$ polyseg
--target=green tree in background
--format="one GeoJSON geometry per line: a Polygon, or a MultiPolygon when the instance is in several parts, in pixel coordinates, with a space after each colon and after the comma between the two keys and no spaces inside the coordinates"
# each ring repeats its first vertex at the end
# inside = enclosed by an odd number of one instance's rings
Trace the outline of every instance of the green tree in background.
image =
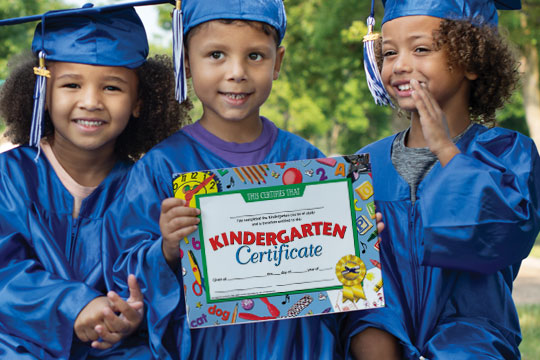
{"type": "MultiPolygon", "coordinates": [[[[0,83],[5,79],[9,71],[8,66],[8,62],[11,57],[25,49],[29,49],[33,36],[33,32],[37,23],[27,23],[18,25],[4,26],[0,27],[0,83]]],[[[0,2],[0,19],[5,19],[38,14],[48,10],[61,8],[62,1],[58,0],[42,0],[38,1],[32,0],[4,0],[0,2]]],[[[5,127],[3,122],[0,118],[0,134],[3,133],[5,127]]],[[[0,137],[0,143],[4,140],[0,137]]]]}
{"type": "MultiPolygon", "coordinates": [[[[261,112],[281,127],[305,137],[323,150],[326,154],[351,153],[367,144],[408,126],[408,122],[395,116],[389,108],[376,106],[366,85],[363,67],[363,46],[362,39],[366,31],[365,21],[369,13],[370,2],[354,0],[284,0],[289,24],[283,44],[287,49],[279,80],[275,82],[271,95],[261,112]]],[[[538,53],[540,25],[540,0],[523,0],[523,11],[500,11],[501,31],[515,43],[521,60],[523,76],[521,88],[515,92],[511,102],[498,113],[498,120],[501,126],[514,129],[532,137],[540,144],[540,95],[538,53]]],[[[170,10],[161,10],[160,21],[163,27],[170,29],[170,10]]],[[[380,31],[380,26],[383,10],[381,2],[377,0],[375,11],[377,22],[376,31],[380,31]]],[[[195,103],[194,120],[201,114],[200,104],[195,103]]]]}
{"type": "MultiPolygon", "coordinates": [[[[539,45],[538,40],[540,36],[540,0],[522,0],[522,10],[518,12],[516,11],[507,11],[501,13],[500,22],[503,27],[507,29],[510,38],[518,47],[520,56],[522,77],[521,97],[516,99],[522,103],[509,113],[515,116],[520,113],[526,120],[527,133],[535,140],[537,147],[540,147],[540,87],[539,74],[540,70],[539,51],[539,45]]],[[[501,125],[509,127],[504,121],[501,125]]]]}
{"type": "Polygon", "coordinates": [[[353,0],[330,1],[318,0],[285,0],[288,18],[288,28],[284,43],[287,50],[281,75],[265,108],[273,108],[283,115],[272,119],[283,128],[301,135],[312,141],[327,154],[348,153],[354,152],[364,145],[391,133],[390,124],[391,112],[387,109],[375,105],[367,87],[363,67],[363,46],[362,39],[366,32],[365,21],[369,13],[369,2],[360,2],[353,0]]]}
{"type": "MultiPolygon", "coordinates": [[[[29,49],[31,44],[36,23],[32,22],[30,23],[0,27],[0,79],[5,79],[8,73],[7,63],[10,57],[24,49],[29,49]]],[[[62,8],[62,1],[58,0],[42,0],[38,1],[32,0],[4,0],[0,2],[0,19],[4,19],[39,14],[49,10],[62,8]]]]}

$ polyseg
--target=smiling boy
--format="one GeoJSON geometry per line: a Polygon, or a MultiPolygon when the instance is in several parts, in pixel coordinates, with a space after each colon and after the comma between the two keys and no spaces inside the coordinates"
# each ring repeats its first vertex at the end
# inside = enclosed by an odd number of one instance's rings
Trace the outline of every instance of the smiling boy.
{"type": "Polygon", "coordinates": [[[286,28],[285,13],[282,0],[184,0],[182,4],[186,50],[186,69],[193,82],[193,87],[203,106],[203,114],[200,120],[184,128],[154,148],[136,165],[129,178],[126,192],[110,211],[104,227],[107,235],[129,250],[123,253],[116,263],[117,277],[121,282],[123,274],[135,273],[149,306],[148,326],[163,336],[153,339],[154,353],[158,358],[231,359],[271,358],[276,359],[329,359],[340,356],[335,342],[336,318],[332,315],[190,330],[185,310],[183,286],[180,263],[179,241],[197,228],[199,210],[185,206],[185,200],[173,198],[172,175],[176,173],[291,160],[324,157],[321,152],[302,138],[277,128],[271,121],[260,115],[260,108],[270,93],[273,81],[277,79],[285,51],[281,44],[286,28]]]}

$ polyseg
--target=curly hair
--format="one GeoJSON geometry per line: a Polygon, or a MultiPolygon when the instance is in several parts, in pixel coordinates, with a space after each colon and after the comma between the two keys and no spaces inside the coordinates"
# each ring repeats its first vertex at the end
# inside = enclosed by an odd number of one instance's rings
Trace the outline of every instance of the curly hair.
{"type": "MultiPolygon", "coordinates": [[[[180,105],[175,99],[174,92],[175,82],[173,66],[170,58],[165,55],[155,55],[147,60],[143,65],[136,69],[139,80],[139,87],[138,92],[141,103],[140,114],[138,118],[131,117],[126,127],[116,140],[115,151],[119,159],[126,159],[137,160],[152,147],[191,121],[188,113],[192,106],[191,101],[187,100],[180,105]]],[[[15,144],[23,144],[29,142],[33,105],[33,97],[35,78],[32,68],[39,65],[37,58],[29,52],[25,52],[13,58],[10,63],[11,69],[10,74],[0,89],[0,115],[7,125],[6,137],[15,144]]],[[[54,135],[54,126],[46,111],[42,137],[49,137],[54,135]]]]}
{"type": "MultiPolygon", "coordinates": [[[[464,20],[452,20],[442,19],[438,30],[433,33],[436,48],[446,51],[449,69],[460,68],[470,73],[476,74],[478,78],[471,82],[471,89],[469,101],[469,110],[472,121],[491,127],[496,125],[495,116],[498,109],[502,108],[509,99],[519,83],[518,61],[514,51],[506,40],[499,32],[496,27],[489,25],[479,25],[476,21],[464,20]]],[[[382,70],[382,39],[378,39],[376,46],[376,51],[378,67],[382,70]]]]}

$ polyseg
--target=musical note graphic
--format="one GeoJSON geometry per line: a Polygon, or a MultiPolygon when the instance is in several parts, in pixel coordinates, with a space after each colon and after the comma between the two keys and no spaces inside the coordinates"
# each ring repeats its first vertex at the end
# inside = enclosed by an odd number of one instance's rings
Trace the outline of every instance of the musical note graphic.
{"type": "Polygon", "coordinates": [[[282,304],[285,304],[289,302],[290,300],[290,296],[287,294],[284,301],[283,300],[282,304]]]}
{"type": "Polygon", "coordinates": [[[362,253],[364,254],[366,252],[367,246],[364,242],[360,242],[362,247],[362,253]]]}
{"type": "Polygon", "coordinates": [[[226,187],[227,188],[232,188],[230,187],[234,186],[235,182],[233,177],[231,175],[230,182],[226,187]]]}

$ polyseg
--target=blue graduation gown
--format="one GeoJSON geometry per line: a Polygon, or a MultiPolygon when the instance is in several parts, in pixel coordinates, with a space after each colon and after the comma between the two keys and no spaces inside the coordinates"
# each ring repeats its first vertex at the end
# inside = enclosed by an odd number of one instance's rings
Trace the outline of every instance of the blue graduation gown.
{"type": "Polygon", "coordinates": [[[409,186],[396,171],[391,160],[391,149],[394,136],[381,140],[359,151],[371,153],[376,209],[382,213],[386,228],[382,233],[381,256],[385,296],[387,307],[375,310],[361,311],[347,316],[346,331],[351,337],[368,326],[384,329],[397,337],[404,347],[404,359],[418,359],[421,355],[428,359],[518,359],[521,338],[518,317],[512,298],[512,283],[516,276],[522,260],[529,254],[540,228],[540,158],[532,140],[516,132],[501,128],[488,129],[474,124],[457,144],[460,151],[444,168],[437,162],[418,187],[416,204],[411,204],[409,186]]]}
{"type": "MultiPolygon", "coordinates": [[[[21,146],[0,155],[0,358],[12,359],[85,359],[89,353],[97,357],[112,358],[114,354],[128,357],[135,352],[121,350],[122,345],[110,351],[96,351],[78,340],[73,331],[74,320],[85,305],[96,297],[105,295],[107,291],[104,279],[111,272],[104,268],[102,245],[99,239],[104,211],[132,164],[118,162],[109,175],[89,197],[83,201],[78,219],[72,219],[73,198],[62,184],[44,154],[35,164],[36,148],[21,146]]],[[[143,342],[132,339],[129,345],[137,347],[143,342]]],[[[147,338],[144,342],[147,349],[147,338]]]]}
{"type": "MultiPolygon", "coordinates": [[[[201,329],[189,331],[185,309],[182,275],[171,271],[161,252],[162,240],[158,223],[162,199],[173,197],[172,177],[174,173],[230,167],[235,166],[213,154],[184,132],[179,131],[154,148],[138,161],[130,173],[125,194],[108,211],[105,221],[105,235],[119,242],[118,247],[130,249],[123,253],[115,265],[118,283],[125,291],[125,280],[128,273],[135,273],[142,286],[148,306],[148,325],[154,356],[160,359],[180,358],[207,359],[287,359],[332,359],[336,354],[335,332],[337,328],[336,317],[331,315],[317,317],[201,329]]],[[[324,157],[321,152],[303,139],[293,134],[280,130],[277,139],[263,163],[270,163],[280,161],[324,157]]]]}

